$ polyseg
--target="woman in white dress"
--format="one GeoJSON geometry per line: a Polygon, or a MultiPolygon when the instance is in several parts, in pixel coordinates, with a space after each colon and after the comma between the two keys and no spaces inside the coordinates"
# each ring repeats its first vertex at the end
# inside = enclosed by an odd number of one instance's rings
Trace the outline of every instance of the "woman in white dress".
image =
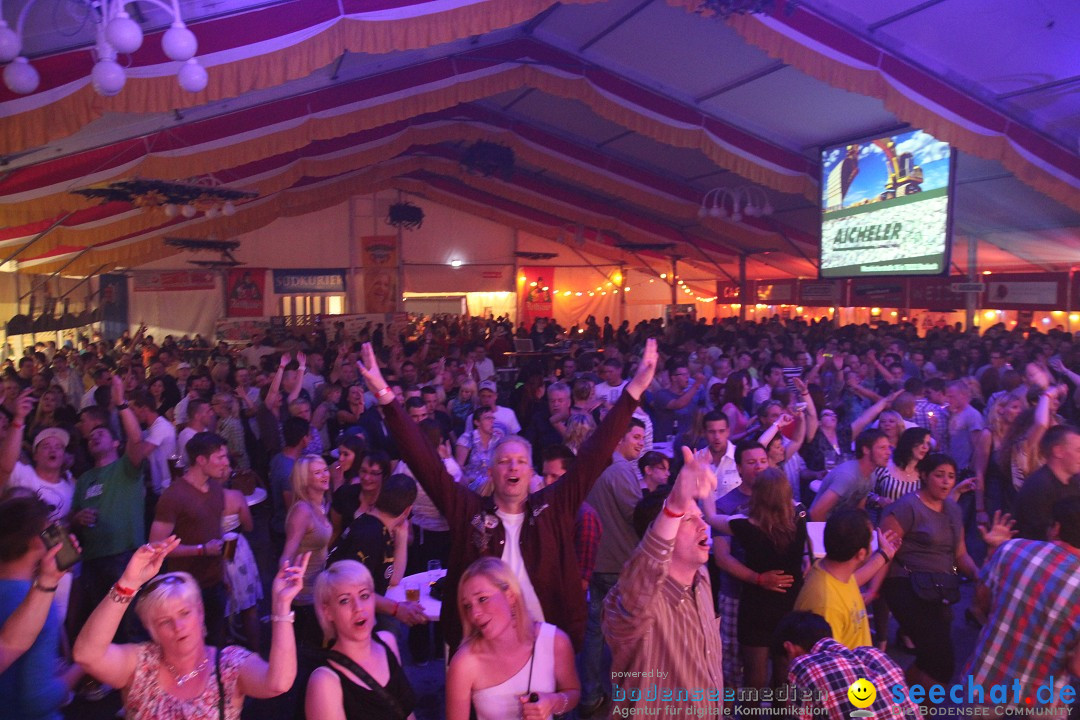
{"type": "Polygon", "coordinates": [[[573,648],[566,634],[550,624],[533,622],[522,599],[519,583],[509,567],[499,558],[485,557],[473,563],[462,576],[459,584],[458,603],[465,639],[451,661],[446,678],[447,720],[468,720],[471,708],[475,708],[477,720],[508,720],[515,718],[542,720],[566,713],[576,706],[580,697],[580,685],[575,667],[573,648]]]}

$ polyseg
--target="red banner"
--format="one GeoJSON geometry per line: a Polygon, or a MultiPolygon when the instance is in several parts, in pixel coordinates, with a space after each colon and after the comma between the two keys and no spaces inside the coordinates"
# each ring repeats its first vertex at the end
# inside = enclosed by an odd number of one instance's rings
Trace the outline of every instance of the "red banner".
{"type": "Polygon", "coordinates": [[[398,240],[396,235],[366,236],[361,238],[362,257],[364,284],[364,309],[366,313],[391,313],[396,311],[401,290],[398,286],[398,271],[399,255],[398,240]]]}
{"type": "Polygon", "coordinates": [[[258,317],[263,316],[266,269],[235,268],[227,270],[226,283],[226,317],[258,317]]]}
{"type": "Polygon", "coordinates": [[[146,272],[134,273],[134,292],[154,292],[204,290],[213,290],[215,286],[215,273],[210,271],[190,270],[178,270],[174,271],[146,272]]]}
{"type": "Polygon", "coordinates": [[[518,300],[521,311],[519,322],[527,328],[531,328],[533,322],[538,318],[542,317],[549,318],[553,317],[552,296],[551,288],[555,280],[555,267],[519,267],[518,280],[518,300]]]}

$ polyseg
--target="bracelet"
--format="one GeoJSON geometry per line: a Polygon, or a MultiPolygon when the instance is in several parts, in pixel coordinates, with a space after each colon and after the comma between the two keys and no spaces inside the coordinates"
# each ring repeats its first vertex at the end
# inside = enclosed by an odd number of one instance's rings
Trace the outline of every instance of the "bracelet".
{"type": "Polygon", "coordinates": [[[553,712],[553,714],[558,715],[564,714],[567,710],[569,705],[569,697],[564,693],[561,692],[557,693],[560,697],[560,702],[559,709],[553,712]]]}
{"type": "Polygon", "coordinates": [[[131,602],[134,596],[132,595],[125,595],[118,592],[115,583],[109,590],[107,596],[108,599],[119,604],[127,604],[131,602]]]}
{"type": "Polygon", "coordinates": [[[122,586],[118,583],[114,583],[113,587],[118,595],[125,596],[134,596],[136,592],[136,589],[127,588],[122,586]]]}
{"type": "Polygon", "coordinates": [[[399,603],[395,601],[394,606],[392,613],[391,612],[392,617],[397,617],[398,610],[399,606],[399,603]]]}
{"type": "Polygon", "coordinates": [[[680,519],[684,517],[686,513],[676,513],[669,508],[666,500],[662,506],[662,510],[664,514],[668,517],[675,519],[680,519]]]}
{"type": "Polygon", "coordinates": [[[115,407],[118,411],[122,411],[128,409],[129,409],[129,403],[124,402],[126,403],[119,404],[115,407]]]}
{"type": "Polygon", "coordinates": [[[270,618],[271,622],[283,622],[287,623],[294,624],[295,620],[295,611],[291,611],[285,615],[271,615],[270,618]]]}
{"type": "Polygon", "coordinates": [[[58,585],[50,586],[46,586],[41,584],[40,579],[36,578],[35,579],[32,584],[32,588],[47,593],[55,593],[58,589],[58,585]]]}
{"type": "Polygon", "coordinates": [[[886,552],[879,547],[875,552],[876,554],[880,554],[885,561],[887,563],[891,562],[891,558],[886,554],[886,552]]]}
{"type": "Polygon", "coordinates": [[[21,429],[26,425],[22,422],[14,421],[14,420],[9,423],[10,427],[21,429]]]}
{"type": "Polygon", "coordinates": [[[385,397],[393,393],[389,386],[385,386],[379,390],[375,393],[375,397],[378,399],[385,397]]]}
{"type": "Polygon", "coordinates": [[[761,585],[761,577],[762,577],[761,573],[757,573],[755,578],[754,585],[760,587],[761,585]]]}

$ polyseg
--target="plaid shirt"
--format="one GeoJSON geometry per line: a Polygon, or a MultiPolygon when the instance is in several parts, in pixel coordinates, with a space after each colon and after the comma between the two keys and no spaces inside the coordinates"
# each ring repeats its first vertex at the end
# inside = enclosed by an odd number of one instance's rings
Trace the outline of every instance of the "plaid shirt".
{"type": "Polygon", "coordinates": [[[580,507],[575,523],[574,546],[578,562],[581,577],[587,584],[591,579],[596,561],[597,550],[602,534],[602,524],[596,511],[586,502],[580,507]]]}
{"type": "Polygon", "coordinates": [[[937,450],[943,452],[948,446],[948,411],[924,398],[920,398],[916,402],[913,421],[917,426],[929,430],[935,442],[937,450]]]}
{"type": "Polygon", "coordinates": [[[1080,550],[1065,543],[1015,539],[1001,545],[983,568],[980,580],[992,593],[991,611],[963,675],[970,675],[987,690],[993,683],[1010,685],[1018,679],[1024,689],[1021,697],[1034,696],[1036,688],[1044,683],[1053,687],[1055,679],[1067,677],[1068,654],[1080,641],[1080,550]]]}
{"type": "Polygon", "coordinates": [[[918,711],[914,703],[908,698],[907,687],[902,669],[883,652],[871,647],[847,648],[831,638],[823,638],[816,643],[809,653],[792,660],[788,680],[802,691],[811,690],[824,696],[823,700],[812,699],[800,701],[804,715],[810,715],[812,708],[825,708],[831,720],[848,720],[855,708],[848,699],[848,689],[858,678],[864,678],[875,685],[877,693],[874,703],[866,709],[872,712],[874,720],[904,720],[905,715],[918,716],[918,711]],[[905,699],[903,703],[894,703],[890,687],[898,684],[905,688],[905,699]]]}

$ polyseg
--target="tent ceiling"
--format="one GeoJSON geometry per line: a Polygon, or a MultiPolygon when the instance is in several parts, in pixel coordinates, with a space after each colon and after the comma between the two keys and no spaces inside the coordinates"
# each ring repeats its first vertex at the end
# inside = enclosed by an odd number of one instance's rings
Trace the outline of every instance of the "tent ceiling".
{"type": "MultiPolygon", "coordinates": [[[[8,173],[0,173],[0,252],[9,253],[71,208],[69,198],[35,215],[20,204],[46,190],[60,198],[72,187],[148,172],[147,158],[177,159],[191,176],[213,172],[221,180],[270,193],[300,193],[309,186],[344,188],[354,181],[336,157],[350,154],[376,165],[379,186],[431,191],[476,206],[479,197],[503,204],[507,222],[546,223],[556,238],[578,225],[608,230],[608,239],[637,233],[642,238],[675,239],[701,273],[737,273],[737,253],[751,252],[751,277],[812,276],[818,220],[815,184],[820,146],[907,126],[885,99],[812,76],[746,40],[746,29],[686,11],[693,0],[581,0],[564,4],[527,0],[544,11],[519,23],[433,45],[382,53],[348,52],[305,76],[173,112],[107,112],[71,136],[2,154],[8,173]],[[776,208],[775,218],[735,224],[695,216],[703,193],[716,186],[761,188],[776,208]],[[476,138],[514,146],[518,171],[511,181],[477,178],[455,169],[454,158],[476,138]],[[75,177],[64,174],[65,163],[87,157],[75,177]],[[459,94],[433,111],[432,103],[449,88],[459,94]],[[313,129],[308,139],[292,139],[297,127],[313,129]],[[332,124],[339,117],[357,118],[355,124],[332,124]],[[399,114],[373,120],[386,107],[399,114]]],[[[1075,165],[1080,112],[1076,67],[1080,11],[1072,0],[1046,0],[1033,4],[999,0],[899,1],[884,5],[856,0],[811,0],[800,4],[860,42],[908,57],[1019,125],[1054,137],[1075,165]]],[[[1080,202],[1060,203],[1007,169],[1002,158],[959,152],[956,231],[983,239],[979,264],[997,270],[1058,270],[1080,260],[1080,202]]],[[[129,266],[164,256],[160,238],[177,230],[125,208],[73,216],[47,241],[19,256],[35,271],[54,270],[85,246],[108,242],[73,267],[96,267],[94,256],[129,266]],[[124,246],[122,259],[106,248],[124,246]]],[[[56,6],[51,19],[42,6],[31,14],[27,45],[31,55],[47,55],[89,42],[87,25],[67,0],[38,0],[56,6]]],[[[211,32],[233,14],[268,6],[240,0],[181,2],[186,19],[212,18],[194,28],[198,36],[223,45],[211,32]]],[[[178,223],[194,234],[214,235],[245,226],[200,220],[178,223]]],[[[438,15],[420,0],[384,0],[372,14],[397,12],[401,8],[438,15]]],[[[166,17],[151,4],[139,3],[147,29],[166,27],[166,17]]],[[[0,95],[2,122],[19,122],[11,96],[0,95]]],[[[606,241],[593,234],[588,241],[593,251],[606,241]]],[[[277,4],[294,13],[300,0],[277,4]]],[[[344,12],[363,13],[356,0],[344,12]]]]}

